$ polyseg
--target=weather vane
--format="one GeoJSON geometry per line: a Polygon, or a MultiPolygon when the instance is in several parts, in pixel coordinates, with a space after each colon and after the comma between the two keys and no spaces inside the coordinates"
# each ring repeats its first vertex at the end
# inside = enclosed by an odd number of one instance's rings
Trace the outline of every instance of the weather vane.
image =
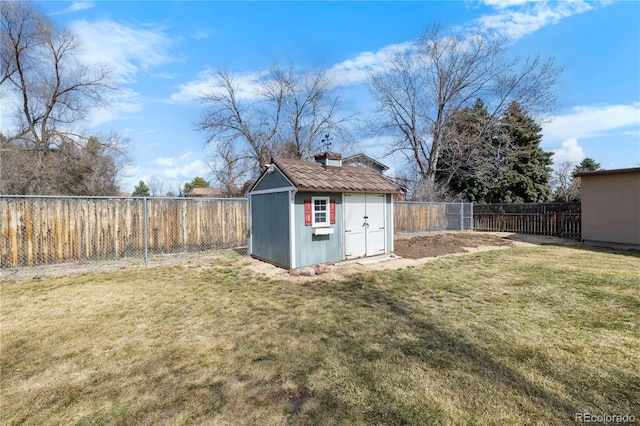
{"type": "Polygon", "coordinates": [[[331,143],[332,139],[328,133],[327,132],[321,141],[325,146],[325,151],[330,151],[331,143]]]}

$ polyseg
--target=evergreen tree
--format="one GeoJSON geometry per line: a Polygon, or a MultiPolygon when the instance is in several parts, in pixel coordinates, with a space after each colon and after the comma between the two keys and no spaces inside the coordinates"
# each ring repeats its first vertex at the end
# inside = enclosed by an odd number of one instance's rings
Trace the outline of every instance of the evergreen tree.
{"type": "Polygon", "coordinates": [[[133,193],[132,194],[133,197],[150,197],[150,191],[148,186],[141,180],[135,188],[133,193]]]}
{"type": "Polygon", "coordinates": [[[573,174],[575,175],[577,173],[585,171],[593,171],[600,170],[601,168],[600,163],[598,163],[593,159],[588,157],[584,159],[574,168],[573,174]]]}
{"type": "Polygon", "coordinates": [[[481,99],[477,99],[471,108],[467,107],[455,112],[446,130],[447,143],[440,160],[439,169],[436,175],[437,180],[448,188],[450,192],[458,197],[470,202],[485,202],[490,190],[493,178],[490,140],[492,135],[490,127],[491,119],[484,103],[481,99]]]}
{"type": "Polygon", "coordinates": [[[478,99],[471,108],[464,108],[454,113],[446,130],[447,150],[443,152],[437,176],[439,182],[447,186],[450,191],[466,201],[480,203],[521,202],[539,202],[548,201],[551,193],[549,182],[551,170],[551,154],[540,149],[541,127],[516,103],[512,103],[505,114],[497,120],[493,119],[488,112],[482,100],[478,99]]]}
{"type": "Polygon", "coordinates": [[[199,177],[195,177],[192,181],[184,184],[184,193],[187,197],[189,195],[191,191],[195,188],[206,188],[210,186],[209,182],[204,179],[205,178],[199,177]]]}
{"type": "Polygon", "coordinates": [[[540,147],[541,137],[541,127],[516,103],[512,103],[500,121],[496,133],[492,138],[492,146],[496,153],[498,171],[495,183],[487,201],[495,203],[511,203],[544,202],[550,200],[551,192],[549,184],[551,173],[552,153],[543,151],[540,147]]]}

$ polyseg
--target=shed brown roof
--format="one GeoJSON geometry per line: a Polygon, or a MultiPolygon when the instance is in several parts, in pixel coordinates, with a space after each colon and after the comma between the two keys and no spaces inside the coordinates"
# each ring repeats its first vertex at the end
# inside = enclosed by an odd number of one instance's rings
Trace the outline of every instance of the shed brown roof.
{"type": "Polygon", "coordinates": [[[272,161],[285,176],[300,190],[319,192],[323,191],[330,192],[364,192],[387,193],[398,193],[402,192],[400,187],[372,169],[348,165],[340,167],[325,166],[320,163],[300,160],[273,159],[272,161]]]}

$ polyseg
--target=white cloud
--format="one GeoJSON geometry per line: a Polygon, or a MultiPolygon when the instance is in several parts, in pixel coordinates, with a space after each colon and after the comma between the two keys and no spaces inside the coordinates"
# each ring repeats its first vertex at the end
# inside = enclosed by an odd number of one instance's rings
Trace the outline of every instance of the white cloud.
{"type": "MultiPolygon", "coordinates": [[[[409,49],[413,46],[413,42],[388,45],[376,52],[364,52],[351,59],[339,63],[330,68],[327,73],[330,80],[335,86],[343,86],[361,83],[366,81],[370,72],[383,71],[392,55],[409,49]]],[[[171,102],[186,102],[202,98],[205,95],[221,89],[216,71],[208,69],[200,73],[196,79],[178,86],[179,91],[171,95],[171,102]]],[[[255,99],[261,85],[269,75],[268,69],[262,71],[241,73],[233,75],[234,82],[237,89],[236,96],[240,99],[255,99]]]]}
{"type": "Polygon", "coordinates": [[[620,134],[640,131],[640,101],[629,105],[578,106],[573,108],[572,113],[555,117],[552,121],[543,126],[543,145],[549,145],[572,138],[583,139],[597,137],[612,133],[620,134]]]}
{"type": "MultiPolygon", "coordinates": [[[[485,15],[470,24],[468,29],[472,35],[476,29],[507,36],[514,39],[535,31],[544,26],[558,22],[563,18],[592,9],[591,5],[581,0],[566,2],[530,2],[523,0],[488,0],[484,3],[497,9],[496,13],[485,15]]],[[[335,86],[348,86],[366,82],[371,72],[383,71],[387,68],[390,58],[395,54],[414,49],[414,41],[407,42],[389,45],[375,51],[366,51],[332,66],[327,73],[335,86]]],[[[205,70],[194,80],[178,86],[179,91],[171,96],[171,101],[178,102],[190,101],[201,98],[205,94],[215,90],[218,85],[215,73],[211,70],[205,70]]],[[[254,98],[258,84],[269,72],[261,71],[235,75],[239,97],[246,99],[254,98]]]]}
{"type": "Polygon", "coordinates": [[[198,29],[193,37],[197,40],[202,40],[210,38],[212,34],[212,31],[205,29],[198,29]]]}
{"type": "Polygon", "coordinates": [[[141,171],[139,167],[129,165],[125,166],[121,173],[120,173],[118,181],[121,192],[127,192],[131,193],[140,180],[145,180],[144,176],[141,176],[141,171]]]}
{"type": "MultiPolygon", "coordinates": [[[[221,88],[217,74],[211,70],[206,70],[200,74],[196,80],[183,84],[178,86],[179,91],[171,95],[171,101],[176,102],[185,102],[199,99],[206,95],[220,90],[221,88]]],[[[256,96],[260,87],[260,83],[268,73],[268,71],[251,72],[233,75],[234,83],[237,89],[236,95],[238,99],[254,99],[256,96]]]]}
{"type": "MultiPolygon", "coordinates": [[[[85,117],[73,124],[80,124],[89,128],[94,128],[100,125],[122,117],[136,113],[143,109],[143,104],[138,93],[130,89],[124,88],[120,88],[119,90],[105,95],[106,106],[90,106],[85,117]]],[[[14,93],[9,92],[7,93],[2,93],[2,105],[0,108],[0,132],[10,134],[15,131],[13,119],[12,118],[15,111],[20,109],[20,98],[14,93]]]]}
{"type": "MultiPolygon", "coordinates": [[[[160,28],[147,25],[128,26],[124,24],[106,20],[94,22],[80,20],[72,23],[70,27],[78,36],[81,42],[80,57],[82,61],[91,64],[104,64],[110,68],[112,72],[111,77],[118,83],[132,83],[139,79],[140,74],[152,72],[155,68],[175,60],[170,51],[174,41],[160,28]]],[[[87,118],[90,127],[94,127],[124,116],[139,112],[143,109],[144,105],[142,100],[138,93],[128,88],[121,88],[117,93],[112,93],[107,100],[108,108],[95,108],[90,111],[87,118]]],[[[76,8],[85,7],[77,4],[76,8]]]]}
{"type": "Polygon", "coordinates": [[[143,25],[129,26],[106,20],[94,22],[79,20],[71,24],[71,28],[79,37],[82,43],[82,57],[86,62],[108,64],[113,70],[114,76],[117,80],[125,82],[134,82],[140,73],[149,72],[152,68],[172,62],[174,58],[170,52],[174,42],[161,28],[143,25]]]}
{"type": "Polygon", "coordinates": [[[475,21],[477,27],[485,32],[498,34],[513,39],[517,39],[525,35],[536,31],[545,26],[558,23],[561,19],[593,9],[593,5],[585,1],[580,0],[570,1],[548,1],[525,2],[517,0],[489,0],[484,3],[497,8],[497,13],[484,15],[475,21]]]}
{"type": "Polygon", "coordinates": [[[107,101],[107,107],[92,108],[89,112],[87,119],[90,127],[95,127],[110,121],[142,111],[143,104],[138,93],[130,89],[122,88],[116,92],[109,95],[107,101]]]}
{"type": "Polygon", "coordinates": [[[377,157],[374,158],[381,157],[385,153],[388,148],[394,141],[395,137],[386,135],[376,136],[360,139],[358,142],[358,150],[364,150],[363,152],[370,156],[374,155],[370,152],[376,153],[377,157]]]}
{"type": "Polygon", "coordinates": [[[158,157],[149,163],[156,166],[161,166],[160,174],[168,178],[175,180],[181,180],[190,181],[197,176],[205,177],[210,174],[210,169],[206,162],[202,159],[204,154],[197,155],[192,152],[188,152],[178,157],[158,157]]]}
{"type": "MultiPolygon", "coordinates": [[[[70,26],[80,40],[79,59],[83,62],[90,64],[104,64],[112,69],[112,78],[119,83],[134,82],[140,73],[150,72],[153,68],[175,60],[170,53],[173,42],[161,29],[147,26],[131,27],[111,21],[88,22],[83,20],[73,22],[70,26]]],[[[137,92],[128,88],[122,88],[118,91],[110,94],[106,99],[108,107],[91,108],[86,118],[88,127],[92,128],[118,118],[138,112],[143,109],[143,102],[137,92]]],[[[91,2],[72,3],[71,9],[80,10],[93,6],[91,2]]],[[[3,96],[3,103],[13,106],[15,100],[13,95],[7,96],[3,96]]],[[[4,132],[8,124],[0,123],[4,132]]]]}
{"type": "Polygon", "coordinates": [[[525,4],[531,0],[485,0],[484,3],[485,4],[496,8],[501,9],[507,8],[516,5],[520,5],[525,4]]]}
{"type": "Polygon", "coordinates": [[[75,12],[89,9],[93,7],[94,7],[95,3],[91,1],[74,1],[76,2],[72,2],[71,6],[68,8],[69,12],[75,12]]]}
{"type": "Polygon", "coordinates": [[[586,156],[582,148],[579,144],[577,138],[571,138],[566,140],[561,144],[561,148],[553,150],[554,154],[552,158],[555,165],[558,165],[566,161],[569,161],[573,163],[577,163],[583,160],[586,156]]]}
{"type": "Polygon", "coordinates": [[[175,157],[158,157],[151,161],[140,166],[127,166],[123,171],[119,181],[121,190],[127,192],[132,192],[134,188],[141,180],[148,184],[151,178],[160,179],[164,185],[164,191],[171,191],[177,194],[177,188],[182,188],[185,182],[190,182],[197,176],[209,179],[211,172],[205,158],[207,154],[198,154],[191,152],[186,153],[175,157]]]}
{"type": "Polygon", "coordinates": [[[390,60],[394,54],[401,53],[410,49],[414,46],[413,42],[402,43],[386,46],[376,52],[362,52],[353,59],[349,59],[335,65],[329,69],[328,74],[336,86],[342,86],[356,84],[365,82],[371,72],[380,72],[385,70],[390,60]]]}
{"type": "Polygon", "coordinates": [[[70,6],[63,10],[51,13],[51,15],[56,15],[69,14],[89,9],[95,6],[95,2],[91,1],[73,1],[70,6]]]}
{"type": "MultiPolygon", "coordinates": [[[[516,39],[550,24],[554,24],[567,17],[592,9],[592,5],[582,0],[578,0],[566,2],[548,1],[531,2],[524,0],[486,0],[485,4],[496,9],[495,13],[485,15],[470,24],[468,29],[471,34],[478,29],[516,39]]],[[[366,51],[332,66],[328,71],[328,75],[336,86],[348,86],[366,82],[371,72],[385,71],[390,59],[394,54],[410,50],[414,47],[414,41],[388,45],[376,51],[366,51]]],[[[178,86],[179,91],[171,96],[171,100],[175,102],[192,101],[217,88],[217,78],[211,70],[205,70],[193,81],[178,86]]],[[[254,97],[259,83],[268,73],[264,71],[235,75],[240,98],[250,99],[254,97]]]]}
{"type": "MultiPolygon", "coordinates": [[[[171,157],[159,157],[150,162],[152,163],[151,164],[170,167],[170,166],[174,166],[177,162],[179,158],[171,157]]],[[[186,155],[190,155],[190,153],[188,154],[184,154],[186,155]]]]}
{"type": "Polygon", "coordinates": [[[172,168],[163,170],[163,176],[176,180],[190,181],[197,176],[204,177],[208,176],[211,172],[209,167],[204,161],[197,159],[188,163],[174,166],[172,168]]]}

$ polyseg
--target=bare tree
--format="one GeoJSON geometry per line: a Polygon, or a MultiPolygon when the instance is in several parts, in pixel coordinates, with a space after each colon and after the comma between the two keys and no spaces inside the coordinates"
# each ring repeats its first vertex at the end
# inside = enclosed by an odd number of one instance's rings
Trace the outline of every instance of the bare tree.
{"type": "Polygon", "coordinates": [[[568,160],[565,160],[553,171],[551,183],[554,188],[555,186],[555,199],[567,202],[576,198],[575,189],[573,183],[573,170],[576,163],[568,160]]]}
{"type": "Polygon", "coordinates": [[[164,187],[164,183],[160,178],[153,176],[147,183],[147,185],[149,189],[151,198],[152,197],[156,197],[163,196],[165,193],[164,187]]]}
{"type": "Polygon", "coordinates": [[[233,145],[227,142],[217,144],[215,151],[214,157],[209,165],[213,176],[218,183],[225,197],[238,197],[243,195],[244,191],[248,187],[247,183],[252,179],[256,177],[252,170],[257,171],[252,168],[252,158],[241,154],[235,151],[233,145]]]}
{"type": "Polygon", "coordinates": [[[332,94],[331,84],[324,71],[304,74],[295,74],[292,69],[284,70],[276,68],[272,71],[273,78],[284,86],[284,93],[283,111],[284,125],[278,135],[287,157],[308,159],[317,153],[319,140],[326,134],[332,134],[334,138],[343,141],[349,140],[350,136],[344,125],[351,120],[350,116],[339,116],[339,98],[332,94]]]}
{"type": "Polygon", "coordinates": [[[600,169],[600,164],[590,157],[584,158],[580,163],[573,162],[568,160],[562,162],[553,173],[552,178],[552,184],[555,188],[555,192],[554,196],[556,200],[562,200],[566,202],[573,202],[580,201],[581,197],[581,178],[575,174],[586,171],[595,171],[600,169]]]}
{"type": "Polygon", "coordinates": [[[127,160],[126,156],[118,147],[123,141],[115,139],[113,136],[90,137],[87,142],[81,145],[65,140],[41,158],[42,169],[30,167],[37,153],[24,144],[9,141],[0,136],[0,194],[29,194],[34,181],[38,182],[39,194],[96,195],[115,195],[119,194],[118,176],[127,160]]]}
{"type": "MultiPolygon", "coordinates": [[[[391,150],[404,153],[417,179],[426,181],[426,185],[435,187],[436,174],[442,154],[445,149],[452,152],[459,148],[447,146],[460,141],[447,137],[447,130],[452,114],[480,98],[487,102],[490,120],[485,123],[488,128],[505,112],[509,105],[515,102],[532,115],[543,116],[552,110],[556,97],[552,89],[560,70],[555,66],[553,59],[545,59],[538,56],[524,59],[508,57],[507,40],[479,34],[465,38],[442,34],[438,25],[427,29],[417,42],[414,49],[396,54],[390,61],[387,71],[370,75],[370,86],[376,105],[376,118],[372,127],[376,133],[396,136],[391,150]]],[[[481,128],[477,137],[484,137],[481,128]]]]}
{"type": "MultiPolygon", "coordinates": [[[[72,32],[59,29],[30,2],[5,1],[2,5],[0,27],[1,87],[15,102],[15,124],[6,141],[13,147],[30,152],[29,157],[30,179],[25,191],[29,193],[42,193],[47,190],[47,166],[52,163],[45,158],[55,151],[70,144],[85,146],[91,139],[80,130],[80,125],[91,107],[105,105],[105,94],[116,89],[109,79],[109,69],[105,66],[90,66],[78,60],[78,40],[72,32]]],[[[108,144],[112,138],[98,140],[108,144]]]]}
{"type": "Polygon", "coordinates": [[[339,135],[343,139],[348,138],[348,132],[344,125],[351,117],[341,117],[338,110],[339,104],[338,97],[333,94],[331,84],[324,72],[304,74],[295,74],[293,70],[273,67],[267,77],[258,82],[258,87],[248,95],[231,74],[226,71],[218,71],[216,84],[203,99],[208,108],[198,125],[199,129],[208,133],[210,143],[217,143],[227,155],[227,161],[232,153],[238,159],[250,158],[258,170],[270,161],[271,157],[284,156],[299,158],[308,158],[314,154],[317,147],[319,136],[330,132],[339,135]]]}

